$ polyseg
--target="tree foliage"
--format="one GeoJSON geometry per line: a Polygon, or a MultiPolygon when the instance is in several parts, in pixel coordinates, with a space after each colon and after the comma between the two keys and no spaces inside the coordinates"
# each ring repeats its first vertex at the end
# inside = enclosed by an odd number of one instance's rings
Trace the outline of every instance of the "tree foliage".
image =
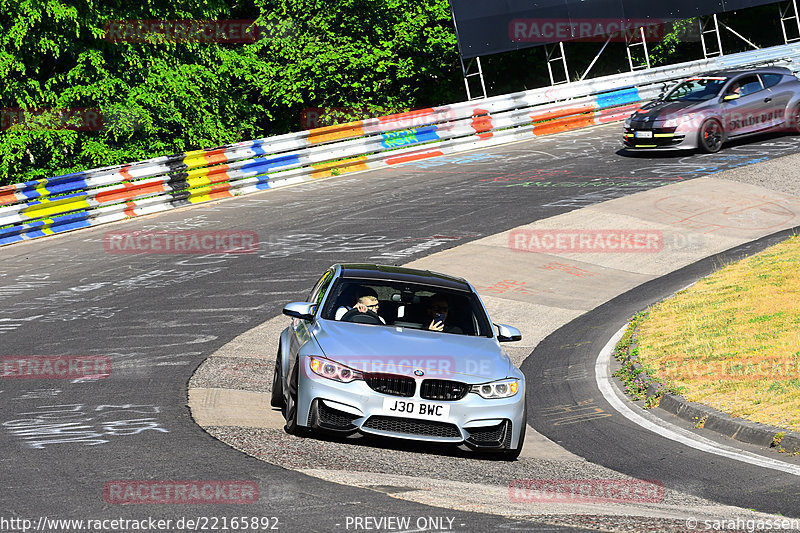
{"type": "Polygon", "coordinates": [[[300,130],[302,109],[314,107],[362,107],[371,105],[400,110],[461,99],[456,43],[447,0],[417,3],[406,0],[282,0],[259,0],[232,4],[219,0],[182,1],[148,0],[136,3],[123,0],[0,0],[0,106],[3,112],[3,127],[0,131],[0,185],[300,130]],[[147,42],[119,42],[108,38],[107,26],[111,21],[184,20],[257,20],[262,37],[253,43],[211,43],[164,39],[147,42]],[[103,116],[101,125],[85,122],[95,109],[103,116]]]}

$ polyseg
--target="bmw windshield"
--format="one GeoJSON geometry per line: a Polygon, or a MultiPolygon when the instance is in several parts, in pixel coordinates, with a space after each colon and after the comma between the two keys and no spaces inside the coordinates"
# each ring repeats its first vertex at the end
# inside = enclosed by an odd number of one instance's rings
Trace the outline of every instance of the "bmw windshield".
{"type": "Polygon", "coordinates": [[[322,319],[349,321],[378,324],[378,320],[372,321],[360,320],[350,313],[356,314],[354,308],[357,302],[362,301],[368,311],[374,311],[383,325],[398,326],[414,329],[433,329],[430,324],[438,322],[442,325],[434,330],[472,336],[492,337],[492,333],[490,323],[476,295],[468,291],[448,289],[412,283],[387,280],[341,278],[334,284],[321,315],[322,319]]]}
{"type": "Polygon", "coordinates": [[[708,77],[706,78],[693,78],[685,80],[672,89],[662,100],[669,102],[680,101],[704,101],[709,100],[717,96],[728,78],[720,77],[708,77]]]}

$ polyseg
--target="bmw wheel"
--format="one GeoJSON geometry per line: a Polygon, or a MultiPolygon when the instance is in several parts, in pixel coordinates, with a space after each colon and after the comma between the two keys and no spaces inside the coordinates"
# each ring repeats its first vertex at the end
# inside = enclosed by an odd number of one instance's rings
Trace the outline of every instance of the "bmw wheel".
{"type": "Polygon", "coordinates": [[[273,377],[271,396],[271,406],[277,408],[283,408],[285,405],[285,401],[283,393],[282,377],[281,366],[282,368],[281,357],[281,351],[279,347],[275,363],[275,367],[273,377]]]}
{"type": "Polygon", "coordinates": [[[721,149],[723,141],[724,133],[722,126],[716,119],[710,119],[703,122],[700,129],[698,143],[701,149],[707,153],[716,153],[721,149]]]}

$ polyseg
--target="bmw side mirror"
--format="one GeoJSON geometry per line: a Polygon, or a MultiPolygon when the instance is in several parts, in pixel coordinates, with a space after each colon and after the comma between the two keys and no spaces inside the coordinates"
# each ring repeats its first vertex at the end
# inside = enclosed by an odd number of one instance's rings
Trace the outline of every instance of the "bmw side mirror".
{"type": "Polygon", "coordinates": [[[501,324],[494,324],[497,328],[498,332],[497,339],[500,342],[509,342],[520,341],[522,338],[521,332],[516,328],[507,325],[501,324]]]}
{"type": "Polygon", "coordinates": [[[283,310],[283,314],[295,318],[303,320],[312,321],[314,317],[314,313],[316,309],[316,304],[308,302],[294,302],[286,305],[283,310]]]}

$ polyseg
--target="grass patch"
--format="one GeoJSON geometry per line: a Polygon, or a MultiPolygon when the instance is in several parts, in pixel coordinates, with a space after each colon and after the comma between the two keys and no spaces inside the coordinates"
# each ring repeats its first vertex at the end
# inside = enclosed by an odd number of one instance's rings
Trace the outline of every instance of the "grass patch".
{"type": "Polygon", "coordinates": [[[654,377],[652,373],[653,369],[641,364],[638,358],[638,349],[636,337],[637,325],[647,317],[647,313],[643,312],[633,317],[622,337],[615,347],[614,356],[623,363],[621,368],[612,374],[623,382],[625,392],[635,400],[646,399],[645,408],[651,408],[657,406],[664,392],[679,393],[662,379],[654,377]],[[648,389],[652,384],[657,388],[657,394],[647,397],[648,389]]]}
{"type": "Polygon", "coordinates": [[[734,416],[800,432],[800,299],[800,236],[795,236],[754,256],[726,266],[684,291],[653,306],[636,324],[636,346],[639,362],[650,374],[663,380],[691,401],[702,403],[734,416]]]}

